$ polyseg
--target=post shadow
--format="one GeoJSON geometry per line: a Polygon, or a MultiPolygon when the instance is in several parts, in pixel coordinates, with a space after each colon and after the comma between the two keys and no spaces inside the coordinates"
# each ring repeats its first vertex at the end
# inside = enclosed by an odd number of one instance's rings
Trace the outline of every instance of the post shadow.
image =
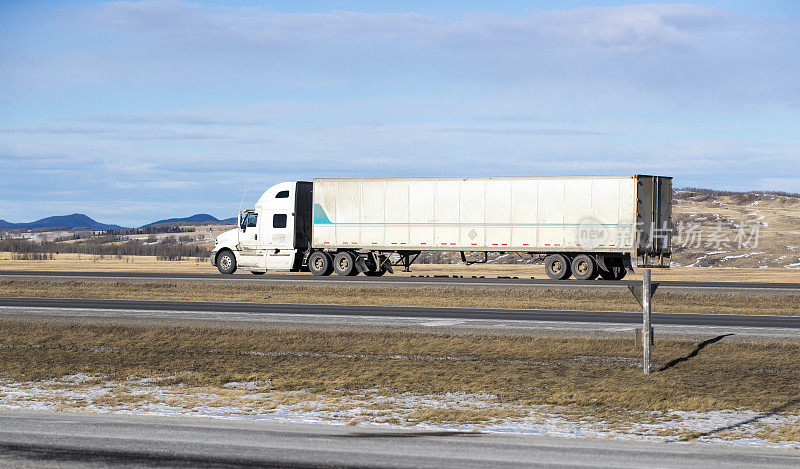
{"type": "Polygon", "coordinates": [[[800,398],[795,398],[777,407],[766,413],[758,415],[749,419],[745,420],[729,425],[711,430],[706,432],[694,434],[681,439],[680,441],[687,441],[712,435],[724,431],[733,430],[744,425],[750,424],[769,417],[776,415],[793,406],[800,403],[800,398]]]}
{"type": "Polygon", "coordinates": [[[677,358],[662,366],[658,371],[661,372],[669,369],[679,364],[697,356],[701,350],[710,345],[719,341],[728,336],[735,335],[732,333],[728,333],[730,334],[725,334],[709,339],[698,344],[696,348],[691,353],[686,356],[677,358]]]}

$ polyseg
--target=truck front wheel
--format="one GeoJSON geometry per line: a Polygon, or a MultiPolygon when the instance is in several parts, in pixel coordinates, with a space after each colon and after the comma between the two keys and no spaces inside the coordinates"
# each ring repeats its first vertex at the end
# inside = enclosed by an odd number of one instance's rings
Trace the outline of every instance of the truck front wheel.
{"type": "Polygon", "coordinates": [[[234,254],[230,251],[225,250],[217,256],[216,263],[219,271],[223,274],[232,274],[236,271],[237,267],[236,260],[234,254]]]}

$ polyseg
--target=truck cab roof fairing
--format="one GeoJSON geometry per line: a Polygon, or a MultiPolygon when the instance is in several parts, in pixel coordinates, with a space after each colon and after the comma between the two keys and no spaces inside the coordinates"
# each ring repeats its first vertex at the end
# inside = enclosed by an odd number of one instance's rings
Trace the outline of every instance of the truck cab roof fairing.
{"type": "Polygon", "coordinates": [[[280,209],[291,210],[294,204],[294,195],[296,188],[296,182],[293,181],[289,182],[282,182],[269,187],[258,200],[255,205],[255,211],[280,209]],[[289,192],[289,197],[275,197],[279,194],[285,191],[289,192]]]}

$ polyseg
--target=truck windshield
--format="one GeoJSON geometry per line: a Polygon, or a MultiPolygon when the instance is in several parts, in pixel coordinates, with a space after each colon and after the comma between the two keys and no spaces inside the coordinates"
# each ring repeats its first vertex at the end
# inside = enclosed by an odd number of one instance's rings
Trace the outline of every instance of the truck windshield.
{"type": "Polygon", "coordinates": [[[245,213],[242,218],[242,223],[240,227],[243,230],[249,227],[257,227],[257,213],[245,213]]]}

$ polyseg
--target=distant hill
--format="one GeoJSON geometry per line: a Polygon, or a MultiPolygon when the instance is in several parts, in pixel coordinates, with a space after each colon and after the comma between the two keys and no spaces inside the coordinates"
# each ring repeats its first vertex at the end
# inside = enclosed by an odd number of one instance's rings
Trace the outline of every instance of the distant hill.
{"type": "Polygon", "coordinates": [[[173,218],[156,221],[142,226],[139,228],[145,228],[156,225],[171,224],[183,224],[187,223],[206,224],[212,223],[213,224],[219,223],[220,224],[235,224],[237,219],[236,218],[232,218],[221,220],[209,214],[196,214],[191,216],[182,218],[173,218]]]}
{"type": "Polygon", "coordinates": [[[62,228],[71,229],[79,227],[86,227],[92,229],[118,229],[123,227],[117,225],[105,224],[98,222],[84,214],[75,213],[68,215],[47,217],[33,222],[25,223],[14,223],[3,220],[0,220],[0,228],[5,229],[29,229],[52,228],[62,228]]]}

